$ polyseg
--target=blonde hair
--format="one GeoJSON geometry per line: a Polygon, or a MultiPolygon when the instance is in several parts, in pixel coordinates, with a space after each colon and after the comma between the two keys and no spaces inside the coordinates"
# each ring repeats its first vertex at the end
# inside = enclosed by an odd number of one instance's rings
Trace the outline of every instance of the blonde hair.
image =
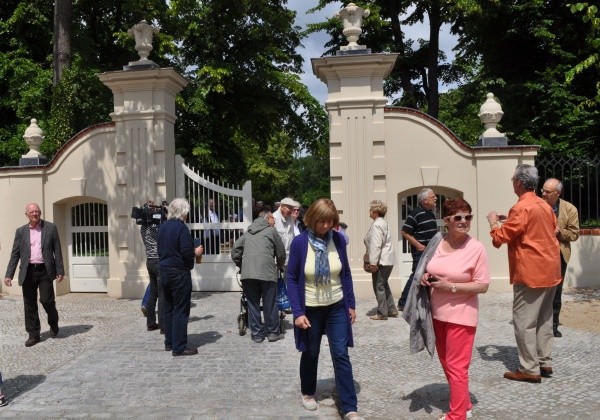
{"type": "Polygon", "coordinates": [[[384,217],[386,215],[387,211],[387,207],[386,203],[380,200],[374,200],[370,202],[370,210],[376,212],[380,217],[384,217]]]}
{"type": "Polygon", "coordinates": [[[314,231],[316,224],[318,220],[332,220],[335,227],[339,222],[339,215],[334,203],[331,199],[322,198],[313,202],[309,207],[304,216],[304,222],[307,227],[314,231]]]}

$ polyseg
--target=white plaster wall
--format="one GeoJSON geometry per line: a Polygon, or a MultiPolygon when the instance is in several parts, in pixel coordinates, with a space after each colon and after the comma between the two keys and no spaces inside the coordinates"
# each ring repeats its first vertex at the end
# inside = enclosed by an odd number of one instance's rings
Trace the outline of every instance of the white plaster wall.
{"type": "MultiPolygon", "coordinates": [[[[104,124],[97,128],[89,130],[73,139],[61,151],[48,167],[38,168],[1,168],[0,173],[0,196],[5,198],[5,205],[0,207],[0,217],[3,222],[3,228],[0,234],[1,249],[0,260],[4,271],[9,260],[16,229],[28,222],[25,216],[25,206],[30,202],[38,203],[42,211],[42,218],[55,223],[59,230],[66,275],[65,280],[55,286],[58,294],[63,294],[69,292],[68,254],[66,232],[68,207],[83,196],[94,198],[105,202],[114,196],[114,190],[115,170],[111,158],[114,154],[114,141],[115,129],[113,124],[104,124]]],[[[13,283],[12,288],[2,286],[2,293],[21,294],[20,288],[13,283]]],[[[114,245],[111,243],[111,254],[114,245]]],[[[18,267],[14,277],[18,274],[18,267]]]]}
{"type": "Polygon", "coordinates": [[[572,253],[565,276],[564,288],[596,288],[600,287],[600,264],[597,259],[600,255],[600,235],[580,235],[579,239],[571,244],[572,253]]]}

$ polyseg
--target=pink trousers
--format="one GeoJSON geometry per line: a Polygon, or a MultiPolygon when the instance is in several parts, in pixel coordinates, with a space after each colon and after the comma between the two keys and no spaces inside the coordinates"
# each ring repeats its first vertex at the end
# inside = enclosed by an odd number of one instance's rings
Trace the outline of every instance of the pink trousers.
{"type": "Polygon", "coordinates": [[[464,420],[466,417],[466,412],[472,408],[469,390],[469,374],[468,372],[471,360],[476,327],[461,325],[437,320],[433,318],[433,324],[436,340],[436,349],[442,366],[450,388],[450,396],[449,411],[446,415],[446,420],[464,420]]]}

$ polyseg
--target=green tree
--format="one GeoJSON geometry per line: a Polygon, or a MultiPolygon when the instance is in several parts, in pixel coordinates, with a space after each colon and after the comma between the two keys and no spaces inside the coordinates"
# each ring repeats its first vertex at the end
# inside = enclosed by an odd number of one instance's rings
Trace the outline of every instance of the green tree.
{"type": "MultiPolygon", "coordinates": [[[[600,69],[600,14],[597,5],[586,2],[579,2],[581,3],[569,4],[570,9],[574,14],[582,16],[582,22],[590,28],[586,40],[586,44],[589,48],[589,55],[567,72],[566,78],[567,84],[571,84],[576,77],[583,77],[588,69],[593,68],[600,69]]],[[[585,107],[596,107],[600,102],[600,80],[596,79],[596,89],[594,94],[579,105],[577,109],[578,111],[585,107]]]]}
{"type": "Polygon", "coordinates": [[[595,90],[595,84],[598,79],[598,70],[586,69],[586,77],[579,78],[570,85],[565,84],[565,73],[590,52],[585,42],[589,32],[561,1],[523,1],[509,4],[492,0],[481,0],[480,11],[472,11],[459,17],[453,27],[459,38],[457,61],[463,66],[477,69],[471,80],[459,89],[465,103],[481,103],[485,91],[492,92],[501,100],[504,112],[501,128],[515,144],[542,144],[542,153],[582,154],[587,153],[597,153],[599,134],[598,111],[587,110],[576,114],[572,112],[590,90],[595,90]]]}
{"type": "MultiPolygon", "coordinates": [[[[471,0],[443,1],[439,0],[417,1],[395,0],[371,0],[355,3],[372,12],[363,22],[361,41],[374,52],[391,52],[400,54],[396,64],[384,86],[386,96],[394,98],[394,105],[423,109],[430,115],[437,118],[439,111],[439,81],[449,84],[457,82],[461,77],[460,69],[447,62],[447,57],[439,48],[440,30],[443,24],[451,22],[459,10],[473,8],[471,0]],[[429,21],[429,39],[412,40],[406,37],[403,27],[425,22],[429,21]]],[[[339,19],[332,17],[323,22],[308,25],[307,33],[326,31],[332,38],[324,45],[329,48],[324,55],[332,55],[346,42],[342,34],[342,26],[339,19]]],[[[320,0],[318,5],[312,10],[319,10],[331,3],[339,3],[334,0],[320,0]]]]}
{"type": "Polygon", "coordinates": [[[315,154],[327,140],[327,118],[323,109],[300,82],[302,58],[296,53],[301,37],[298,28],[293,26],[295,13],[284,7],[285,1],[249,0],[217,0],[201,2],[190,0],[172,0],[171,4],[170,19],[166,30],[174,35],[178,49],[174,59],[190,81],[182,96],[184,104],[180,109],[177,137],[178,150],[185,158],[210,175],[229,182],[240,182],[250,175],[259,194],[267,194],[274,181],[283,182],[282,177],[294,150],[304,150],[315,154]],[[263,185],[267,188],[260,192],[263,185]]]}

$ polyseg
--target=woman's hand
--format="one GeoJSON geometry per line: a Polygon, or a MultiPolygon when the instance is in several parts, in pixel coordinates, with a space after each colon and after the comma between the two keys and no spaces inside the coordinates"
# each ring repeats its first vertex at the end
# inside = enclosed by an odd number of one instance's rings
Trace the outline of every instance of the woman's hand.
{"type": "Polygon", "coordinates": [[[430,277],[432,277],[429,273],[425,272],[422,276],[420,280],[420,284],[423,286],[430,286],[432,285],[430,281],[429,280],[430,277]]]}
{"type": "Polygon", "coordinates": [[[356,310],[352,308],[349,308],[349,316],[351,323],[351,325],[353,325],[356,319],[356,310]]]}
{"type": "Polygon", "coordinates": [[[307,329],[311,327],[311,325],[308,319],[305,315],[302,315],[294,320],[294,325],[301,329],[307,329]]]}

